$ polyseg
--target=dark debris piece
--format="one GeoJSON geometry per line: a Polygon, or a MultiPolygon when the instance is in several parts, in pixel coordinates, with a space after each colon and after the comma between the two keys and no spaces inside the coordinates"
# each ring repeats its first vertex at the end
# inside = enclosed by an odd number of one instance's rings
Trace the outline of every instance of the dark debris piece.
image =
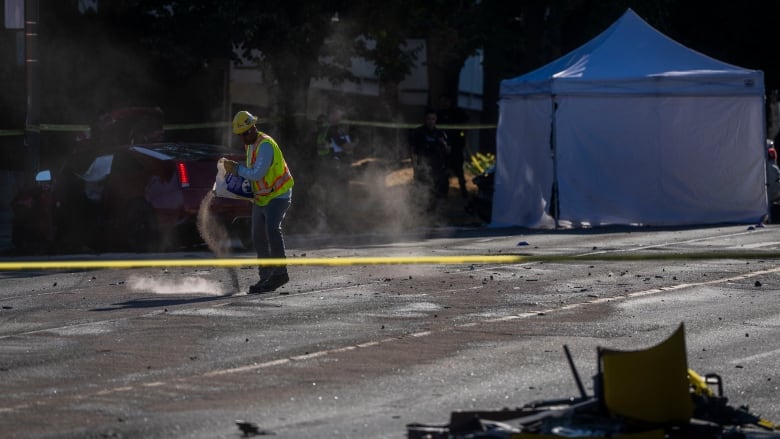
{"type": "Polygon", "coordinates": [[[242,432],[244,437],[254,436],[259,435],[276,435],[272,431],[260,429],[258,425],[254,423],[246,421],[240,420],[235,420],[236,424],[241,432],[242,432]]]}

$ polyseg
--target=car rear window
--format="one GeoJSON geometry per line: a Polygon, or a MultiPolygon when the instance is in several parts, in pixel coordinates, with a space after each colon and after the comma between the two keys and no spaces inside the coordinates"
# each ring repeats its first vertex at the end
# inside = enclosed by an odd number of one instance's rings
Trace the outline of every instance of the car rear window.
{"type": "Polygon", "coordinates": [[[183,160],[207,160],[216,159],[228,155],[235,155],[241,151],[235,151],[221,145],[182,143],[164,143],[166,144],[147,145],[143,145],[143,147],[165,155],[174,159],[183,160]]]}

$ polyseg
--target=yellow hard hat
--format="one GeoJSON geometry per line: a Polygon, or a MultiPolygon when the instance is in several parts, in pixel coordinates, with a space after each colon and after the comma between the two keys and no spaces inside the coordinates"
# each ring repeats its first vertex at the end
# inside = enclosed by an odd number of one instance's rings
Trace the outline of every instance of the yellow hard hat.
{"type": "Polygon", "coordinates": [[[241,134],[245,132],[255,125],[258,120],[258,118],[247,111],[242,110],[237,113],[234,117],[232,123],[232,130],[234,134],[241,134]]]}

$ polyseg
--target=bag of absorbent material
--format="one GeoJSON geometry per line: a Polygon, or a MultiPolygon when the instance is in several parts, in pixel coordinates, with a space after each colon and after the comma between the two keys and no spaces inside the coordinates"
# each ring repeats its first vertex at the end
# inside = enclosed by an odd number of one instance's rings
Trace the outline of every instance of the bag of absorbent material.
{"type": "Polygon", "coordinates": [[[224,159],[220,159],[217,163],[217,174],[213,190],[216,196],[225,198],[240,199],[250,201],[254,199],[250,180],[244,178],[238,175],[227,173],[224,166],[224,159]]]}

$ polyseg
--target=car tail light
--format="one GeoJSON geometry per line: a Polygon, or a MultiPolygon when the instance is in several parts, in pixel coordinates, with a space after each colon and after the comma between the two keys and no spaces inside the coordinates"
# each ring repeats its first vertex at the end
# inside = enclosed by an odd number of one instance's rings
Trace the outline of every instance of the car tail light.
{"type": "Polygon", "coordinates": [[[182,162],[178,162],[177,167],[180,184],[182,188],[186,188],[190,186],[190,180],[186,164],[182,162]]]}

